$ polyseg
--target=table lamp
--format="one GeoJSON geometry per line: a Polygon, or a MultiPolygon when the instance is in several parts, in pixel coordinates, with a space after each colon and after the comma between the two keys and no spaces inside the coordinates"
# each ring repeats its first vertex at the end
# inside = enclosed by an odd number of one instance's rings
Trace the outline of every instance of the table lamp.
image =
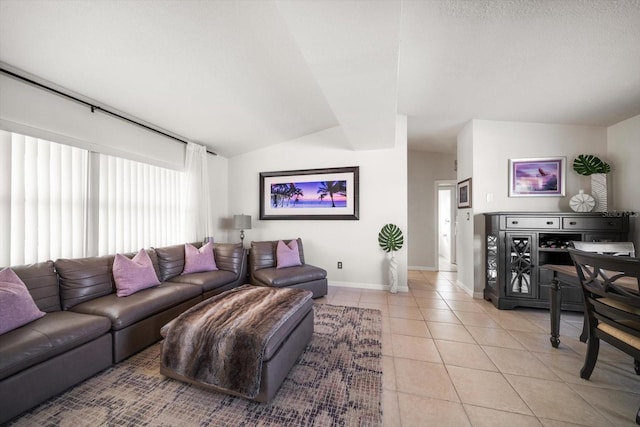
{"type": "Polygon", "coordinates": [[[240,235],[241,241],[243,244],[244,236],[244,230],[251,230],[251,216],[249,215],[239,214],[241,215],[234,215],[234,229],[240,229],[240,235]]]}

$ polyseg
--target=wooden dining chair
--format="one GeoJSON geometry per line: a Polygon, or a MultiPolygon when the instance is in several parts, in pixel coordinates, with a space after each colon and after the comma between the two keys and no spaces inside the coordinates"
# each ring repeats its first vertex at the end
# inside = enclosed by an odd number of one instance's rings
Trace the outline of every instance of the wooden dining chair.
{"type": "MultiPolygon", "coordinates": [[[[585,241],[570,241],[568,246],[582,251],[595,253],[605,255],[635,257],[635,248],[633,242],[603,242],[599,241],[595,242],[585,241]]],[[[580,341],[586,342],[587,336],[587,318],[585,313],[583,324],[583,330],[580,336],[580,341]]]]}
{"type": "MultiPolygon", "coordinates": [[[[595,254],[570,248],[569,253],[575,265],[584,295],[585,312],[588,328],[587,351],[584,364],[580,372],[581,379],[589,379],[596,365],[601,339],[633,357],[636,374],[640,374],[640,295],[639,291],[640,269],[640,258],[635,258],[595,254]]],[[[636,414],[636,423],[640,425],[640,408],[636,414]]]]}

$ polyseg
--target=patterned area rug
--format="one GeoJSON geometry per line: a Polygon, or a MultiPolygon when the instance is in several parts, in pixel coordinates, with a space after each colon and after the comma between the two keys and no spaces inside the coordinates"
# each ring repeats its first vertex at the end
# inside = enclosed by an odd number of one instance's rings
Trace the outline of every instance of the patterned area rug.
{"type": "Polygon", "coordinates": [[[31,410],[12,423],[17,426],[95,426],[102,425],[169,426],[269,426],[273,425],[298,426],[382,426],[382,403],[381,313],[377,310],[316,304],[314,330],[312,341],[285,380],[274,400],[269,404],[261,404],[202,389],[159,375],[159,343],[31,410]]]}

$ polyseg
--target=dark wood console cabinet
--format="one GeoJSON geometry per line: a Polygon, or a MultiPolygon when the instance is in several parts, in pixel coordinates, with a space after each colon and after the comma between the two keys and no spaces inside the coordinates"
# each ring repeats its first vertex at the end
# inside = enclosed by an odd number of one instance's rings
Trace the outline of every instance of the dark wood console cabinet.
{"type": "MultiPolygon", "coordinates": [[[[624,241],[628,240],[629,216],[612,216],[601,213],[581,213],[559,212],[547,213],[500,212],[496,213],[485,213],[485,278],[484,299],[491,300],[498,309],[510,309],[517,306],[549,308],[549,284],[552,278],[550,271],[539,267],[545,264],[573,264],[566,249],[568,241],[624,241]]],[[[578,311],[583,311],[581,289],[563,289],[562,309],[578,311]]]]}

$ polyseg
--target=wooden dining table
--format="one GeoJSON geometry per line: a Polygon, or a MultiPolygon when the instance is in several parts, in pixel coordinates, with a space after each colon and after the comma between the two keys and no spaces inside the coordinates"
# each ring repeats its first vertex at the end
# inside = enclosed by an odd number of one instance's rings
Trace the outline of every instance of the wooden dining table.
{"type": "MultiPolygon", "coordinates": [[[[559,335],[562,299],[562,286],[581,287],[581,283],[574,265],[545,264],[539,268],[546,269],[553,273],[552,279],[550,285],[550,317],[551,335],[550,340],[553,347],[557,348],[560,343],[559,335]]],[[[635,278],[631,277],[620,277],[615,283],[628,289],[638,292],[638,284],[635,278]]],[[[583,329],[579,340],[586,343],[588,336],[587,317],[583,319],[583,329]]]]}
{"type": "MultiPolygon", "coordinates": [[[[550,319],[551,335],[550,340],[553,347],[557,348],[560,343],[559,333],[560,327],[562,296],[562,285],[580,288],[581,284],[574,265],[544,264],[540,268],[550,270],[553,274],[550,286],[550,319]]],[[[588,331],[585,317],[583,324],[583,329],[579,341],[586,342],[588,331]]]]}

